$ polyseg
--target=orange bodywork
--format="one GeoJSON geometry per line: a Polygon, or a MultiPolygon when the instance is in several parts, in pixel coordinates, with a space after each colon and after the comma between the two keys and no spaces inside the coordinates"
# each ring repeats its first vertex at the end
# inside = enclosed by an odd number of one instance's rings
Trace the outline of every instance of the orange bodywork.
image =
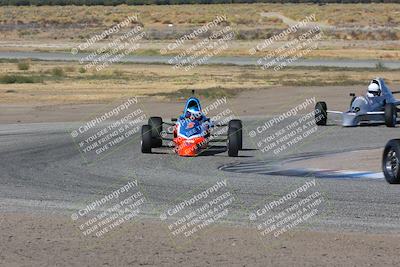
{"type": "Polygon", "coordinates": [[[198,137],[189,139],[181,137],[175,137],[173,140],[175,144],[175,149],[176,153],[180,156],[188,156],[190,157],[197,156],[201,150],[207,147],[207,141],[205,137],[198,137]]]}

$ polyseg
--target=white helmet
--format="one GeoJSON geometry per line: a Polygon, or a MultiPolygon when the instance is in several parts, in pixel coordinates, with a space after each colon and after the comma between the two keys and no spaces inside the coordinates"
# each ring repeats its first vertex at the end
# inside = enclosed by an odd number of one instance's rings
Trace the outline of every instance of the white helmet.
{"type": "Polygon", "coordinates": [[[381,92],[379,85],[375,82],[371,82],[371,83],[368,87],[368,91],[367,96],[369,97],[373,97],[380,96],[381,92]]]}

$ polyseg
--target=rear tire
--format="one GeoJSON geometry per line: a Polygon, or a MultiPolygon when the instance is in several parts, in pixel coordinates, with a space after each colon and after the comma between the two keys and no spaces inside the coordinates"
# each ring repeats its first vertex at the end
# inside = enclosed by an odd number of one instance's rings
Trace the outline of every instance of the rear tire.
{"type": "Polygon", "coordinates": [[[228,140],[227,144],[228,156],[231,157],[236,157],[238,156],[239,146],[239,129],[234,127],[230,127],[229,129],[228,127],[228,140]]]}
{"type": "Polygon", "coordinates": [[[163,129],[162,126],[163,122],[161,117],[150,117],[148,121],[148,124],[151,128],[152,143],[152,147],[156,148],[162,146],[162,140],[161,133],[163,129]]]}
{"type": "Polygon", "coordinates": [[[239,150],[242,150],[243,146],[243,136],[242,131],[243,126],[242,125],[242,121],[238,119],[233,119],[235,120],[230,120],[228,124],[228,129],[233,127],[238,129],[238,135],[239,141],[238,139],[239,150]]]}
{"type": "Polygon", "coordinates": [[[315,121],[317,125],[321,126],[325,126],[327,122],[327,106],[326,102],[317,102],[315,106],[315,121]]]}
{"type": "Polygon", "coordinates": [[[142,153],[151,153],[152,146],[152,142],[151,127],[148,125],[143,125],[141,131],[141,149],[142,153]]]}
{"type": "Polygon", "coordinates": [[[384,113],[385,119],[385,123],[387,127],[394,127],[396,126],[397,116],[397,109],[395,105],[393,104],[386,104],[385,107],[384,113]]]}
{"type": "Polygon", "coordinates": [[[399,184],[400,182],[400,139],[391,139],[386,145],[383,153],[382,162],[382,168],[386,181],[391,184],[399,184]]]}

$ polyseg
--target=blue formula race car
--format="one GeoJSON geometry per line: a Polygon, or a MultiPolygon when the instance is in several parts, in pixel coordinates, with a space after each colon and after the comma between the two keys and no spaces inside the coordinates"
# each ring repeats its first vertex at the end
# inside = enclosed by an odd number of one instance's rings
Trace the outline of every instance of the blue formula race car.
{"type": "Polygon", "coordinates": [[[229,121],[228,125],[214,122],[203,113],[199,99],[190,96],[187,100],[182,114],[176,119],[172,119],[172,122],[163,122],[162,117],[151,117],[147,125],[143,125],[141,135],[142,139],[141,144],[142,153],[152,153],[152,148],[163,147],[163,140],[169,141],[170,146],[174,146],[174,151],[180,156],[192,157],[198,155],[210,147],[210,143],[225,142],[228,155],[232,157],[238,156],[239,149],[242,149],[242,121],[235,119],[229,121]],[[228,127],[224,134],[213,134],[211,130],[217,127],[228,127]],[[164,131],[163,126],[165,125],[173,126],[171,131],[164,131]]]}

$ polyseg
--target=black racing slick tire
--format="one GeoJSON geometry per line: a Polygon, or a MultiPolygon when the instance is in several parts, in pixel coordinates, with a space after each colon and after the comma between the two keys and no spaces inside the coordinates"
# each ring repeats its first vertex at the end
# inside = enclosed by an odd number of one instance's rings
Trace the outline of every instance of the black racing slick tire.
{"type": "Polygon", "coordinates": [[[400,139],[391,139],[386,145],[384,149],[382,160],[382,168],[386,181],[391,184],[399,184],[400,182],[400,139]]]}
{"type": "Polygon", "coordinates": [[[387,127],[394,127],[396,126],[397,116],[397,109],[395,105],[393,104],[389,104],[389,103],[385,105],[384,115],[385,119],[385,123],[387,127]]]}
{"type": "Polygon", "coordinates": [[[151,153],[152,145],[152,138],[151,129],[150,125],[143,125],[141,131],[141,149],[142,153],[151,153]]]}
{"type": "Polygon", "coordinates": [[[325,126],[327,123],[327,106],[326,102],[317,102],[315,106],[315,121],[317,125],[321,126],[325,126]]]}
{"type": "Polygon", "coordinates": [[[162,127],[163,123],[162,118],[160,117],[150,117],[148,121],[148,124],[151,128],[152,142],[152,147],[156,148],[162,146],[162,140],[161,133],[163,129],[162,127]]]}
{"type": "Polygon", "coordinates": [[[229,129],[228,127],[228,139],[227,144],[228,156],[231,157],[236,157],[238,156],[239,146],[239,129],[234,127],[230,127],[229,129]]]}
{"type": "Polygon", "coordinates": [[[228,129],[233,127],[238,129],[238,135],[239,141],[238,139],[239,150],[242,150],[243,148],[243,130],[242,121],[238,119],[233,119],[235,120],[230,120],[228,124],[228,129]]]}

